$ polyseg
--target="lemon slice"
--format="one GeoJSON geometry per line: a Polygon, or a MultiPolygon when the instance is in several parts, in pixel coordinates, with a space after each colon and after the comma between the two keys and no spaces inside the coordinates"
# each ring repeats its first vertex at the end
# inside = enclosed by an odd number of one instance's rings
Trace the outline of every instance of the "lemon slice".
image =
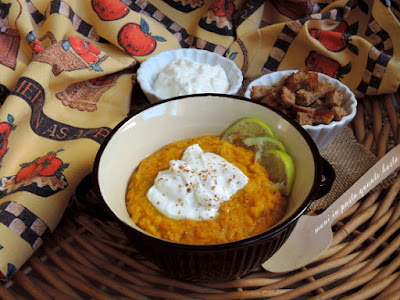
{"type": "Polygon", "coordinates": [[[265,167],[268,172],[270,180],[277,183],[283,196],[289,196],[293,183],[295,174],[295,168],[294,163],[290,155],[286,152],[279,150],[273,149],[263,151],[259,159],[259,163],[265,167]]]}
{"type": "Polygon", "coordinates": [[[274,134],[270,127],[264,122],[257,118],[251,117],[247,117],[238,120],[232,125],[228,128],[225,131],[222,135],[221,140],[226,141],[232,143],[239,138],[241,140],[247,137],[254,136],[267,136],[274,137],[274,134]]]}

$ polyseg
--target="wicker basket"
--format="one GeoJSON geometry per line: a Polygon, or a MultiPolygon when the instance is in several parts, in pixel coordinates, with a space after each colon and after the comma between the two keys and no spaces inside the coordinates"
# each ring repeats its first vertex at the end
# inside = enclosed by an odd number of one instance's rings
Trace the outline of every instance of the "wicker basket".
{"type": "MultiPolygon", "coordinates": [[[[96,206],[97,200],[87,184],[78,189],[77,197],[54,233],[51,240],[37,252],[15,276],[12,282],[0,285],[0,298],[5,299],[253,299],[259,298],[268,299],[400,299],[400,203],[398,197],[400,186],[400,176],[397,176],[389,187],[374,191],[357,203],[335,223],[333,244],[325,254],[312,264],[293,272],[282,274],[268,273],[261,268],[244,277],[231,281],[217,283],[197,284],[170,279],[136,252],[135,245],[128,242],[117,225],[95,210],[88,212],[76,205],[84,202],[96,206]],[[101,219],[92,217],[93,211],[101,219]]],[[[400,140],[399,120],[400,96],[396,94],[369,98],[359,102],[358,113],[351,126],[358,141],[378,157],[382,156],[400,140]]]]}

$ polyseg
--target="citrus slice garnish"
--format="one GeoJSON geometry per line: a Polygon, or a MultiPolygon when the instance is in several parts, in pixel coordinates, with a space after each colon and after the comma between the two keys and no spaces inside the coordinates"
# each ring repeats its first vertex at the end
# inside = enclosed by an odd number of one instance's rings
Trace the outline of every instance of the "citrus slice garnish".
{"type": "Polygon", "coordinates": [[[295,175],[295,168],[294,163],[290,155],[286,152],[279,150],[274,149],[266,150],[260,154],[259,161],[260,164],[265,167],[268,172],[270,180],[277,184],[283,196],[289,196],[293,183],[295,175]]]}
{"type": "Polygon", "coordinates": [[[282,151],[287,152],[285,146],[280,141],[275,138],[268,136],[256,136],[252,137],[248,137],[243,139],[243,144],[244,142],[245,146],[250,147],[255,146],[255,152],[263,151],[271,149],[281,150],[282,151]]]}
{"type": "Polygon", "coordinates": [[[228,127],[222,135],[221,140],[233,143],[238,139],[242,140],[247,137],[254,136],[267,136],[274,137],[274,134],[270,127],[264,122],[257,118],[253,117],[248,117],[237,120],[232,126],[228,127]]]}

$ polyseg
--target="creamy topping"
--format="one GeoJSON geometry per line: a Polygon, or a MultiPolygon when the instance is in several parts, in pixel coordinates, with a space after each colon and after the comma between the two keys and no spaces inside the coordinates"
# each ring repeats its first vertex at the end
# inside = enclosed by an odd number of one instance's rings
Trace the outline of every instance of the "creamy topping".
{"type": "Polygon", "coordinates": [[[183,219],[204,220],[212,218],[217,215],[220,205],[224,202],[229,200],[236,192],[244,187],[248,183],[248,178],[241,170],[218,155],[210,152],[204,152],[197,143],[186,148],[181,160],[171,160],[169,169],[160,171],[155,179],[154,184],[147,193],[147,197],[160,212],[169,217],[175,219],[183,219]]]}
{"type": "Polygon", "coordinates": [[[153,86],[157,94],[166,98],[190,94],[201,93],[224,93],[228,91],[229,87],[229,82],[226,74],[223,68],[219,65],[212,66],[208,64],[195,62],[186,58],[179,58],[168,64],[158,75],[153,86]]]}

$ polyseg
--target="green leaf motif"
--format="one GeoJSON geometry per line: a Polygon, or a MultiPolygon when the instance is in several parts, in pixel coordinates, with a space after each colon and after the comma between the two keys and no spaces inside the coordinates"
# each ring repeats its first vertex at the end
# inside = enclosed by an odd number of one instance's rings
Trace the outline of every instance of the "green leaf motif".
{"type": "Polygon", "coordinates": [[[348,43],[347,46],[350,51],[356,55],[360,54],[359,53],[359,51],[358,47],[350,43],[348,43]]]}
{"type": "Polygon", "coordinates": [[[152,36],[156,41],[161,42],[165,42],[166,40],[166,39],[160,36],[152,36]]]}
{"type": "Polygon", "coordinates": [[[229,57],[230,60],[234,60],[236,57],[238,53],[239,52],[234,52],[230,54],[229,57]]]}
{"type": "Polygon", "coordinates": [[[96,71],[96,72],[100,72],[103,71],[101,67],[97,64],[91,64],[90,67],[91,65],[92,69],[96,71]]]}
{"type": "Polygon", "coordinates": [[[339,68],[338,73],[341,75],[348,74],[351,70],[351,62],[348,63],[348,64],[344,66],[339,68]]]}
{"type": "Polygon", "coordinates": [[[14,121],[14,117],[10,114],[8,114],[7,118],[8,122],[12,124],[14,121]]]}
{"type": "Polygon", "coordinates": [[[66,51],[70,50],[71,46],[70,42],[66,40],[66,42],[65,40],[62,44],[62,48],[66,51]]]}
{"type": "Polygon", "coordinates": [[[360,0],[362,1],[358,1],[358,5],[360,9],[363,13],[367,14],[369,13],[369,9],[368,4],[364,1],[360,0]]]}
{"type": "Polygon", "coordinates": [[[148,34],[149,32],[149,26],[147,22],[142,18],[141,17],[140,26],[140,27],[143,32],[148,34]]]}
{"type": "Polygon", "coordinates": [[[356,35],[358,31],[359,25],[358,21],[350,25],[349,26],[346,33],[348,33],[350,35],[356,35]]]}
{"type": "Polygon", "coordinates": [[[6,281],[12,280],[10,279],[13,277],[17,270],[15,266],[13,264],[9,263],[8,264],[8,269],[6,279],[5,277],[6,281]]]}
{"type": "Polygon", "coordinates": [[[26,36],[26,39],[28,43],[30,43],[35,40],[36,36],[36,35],[34,31],[30,31],[26,36]]]}

